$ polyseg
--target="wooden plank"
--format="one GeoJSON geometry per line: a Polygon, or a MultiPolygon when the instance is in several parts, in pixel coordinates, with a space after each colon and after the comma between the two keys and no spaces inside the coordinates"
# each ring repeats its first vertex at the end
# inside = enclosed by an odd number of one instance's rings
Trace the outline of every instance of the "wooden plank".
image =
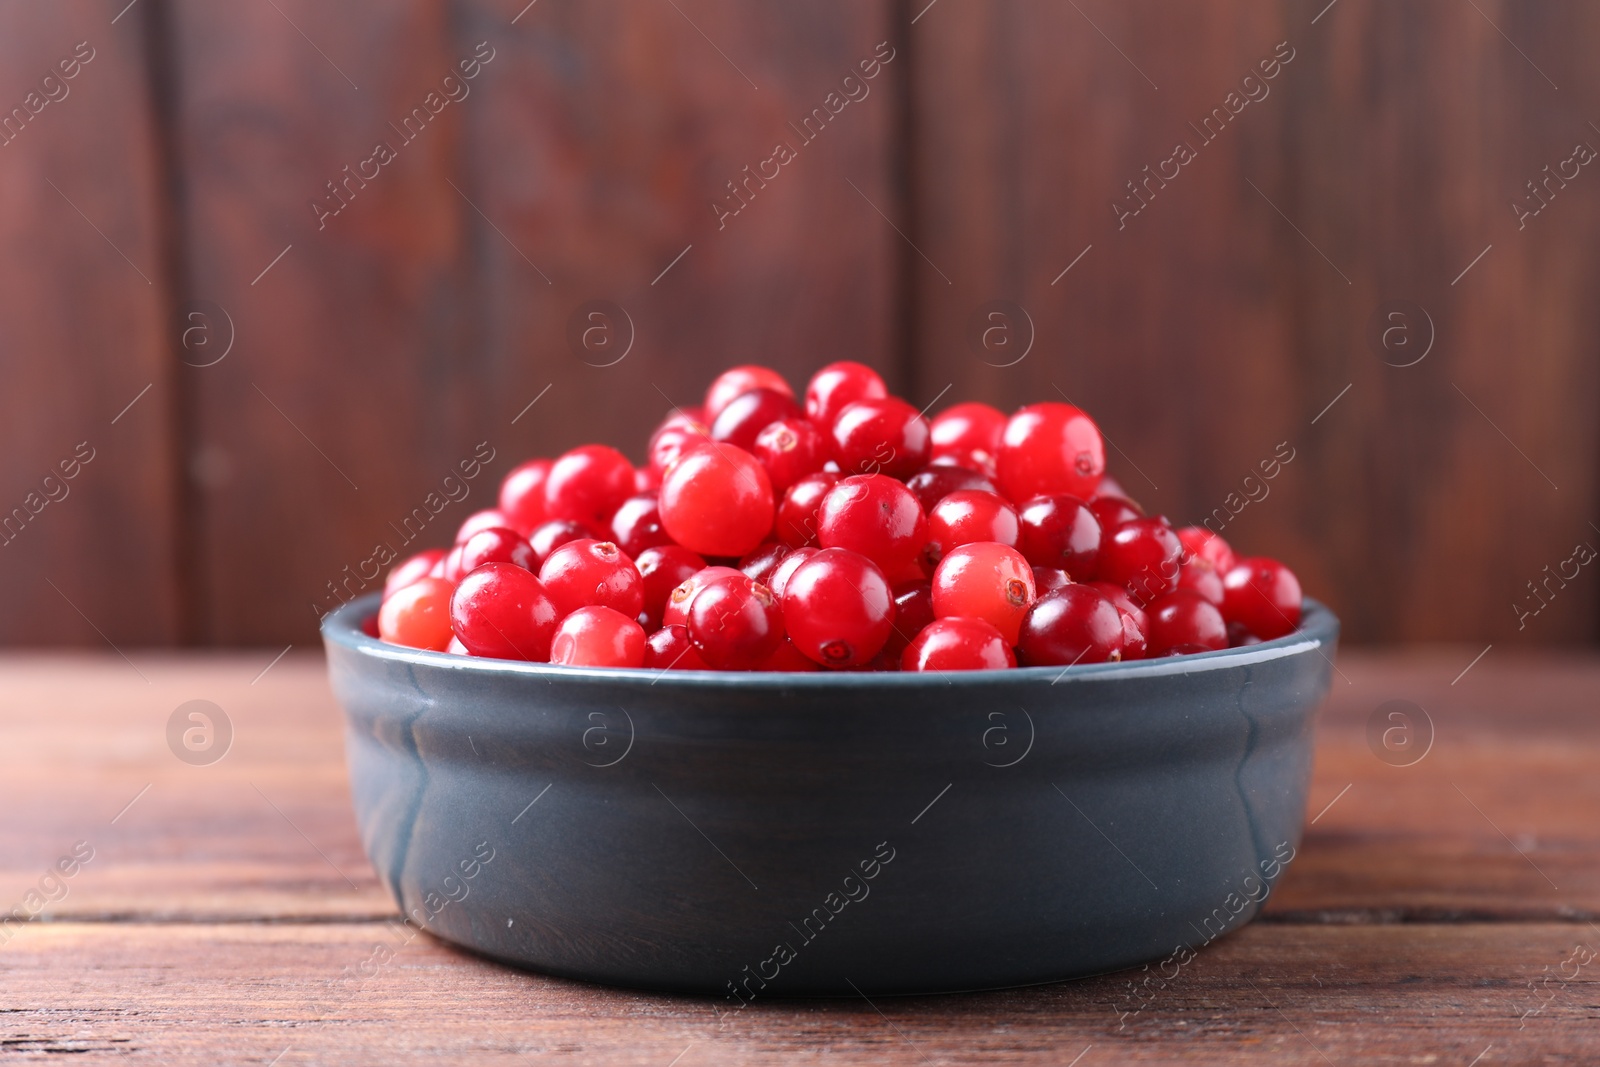
{"type": "Polygon", "coordinates": [[[115,24],[104,4],[73,0],[55,5],[6,5],[0,16],[0,149],[0,242],[6,250],[0,296],[0,360],[7,388],[0,390],[0,450],[7,458],[0,493],[0,598],[8,607],[0,621],[0,642],[10,645],[130,646],[172,642],[183,635],[177,561],[182,524],[175,431],[179,336],[166,313],[172,298],[164,257],[164,190],[148,85],[143,21],[132,15],[115,24]]]}
{"type": "Polygon", "coordinates": [[[1066,395],[1092,411],[1110,438],[1110,469],[1148,507],[1189,523],[1220,513],[1225,534],[1247,551],[1278,554],[1345,617],[1347,640],[1593,641],[1600,616],[1600,583],[1585,575],[1554,585],[1548,608],[1524,627],[1513,605],[1589,540],[1599,439],[1592,413],[1600,385],[1582,293],[1594,289],[1594,266],[1582,235],[1593,231],[1600,202],[1578,182],[1520,233],[1509,202],[1545,164],[1568,158],[1576,140],[1600,144],[1578,102],[1593,75],[1580,46],[1596,15],[1582,4],[1460,6],[1446,2],[1265,6],[1240,1],[1179,10],[1158,3],[1038,5],[944,0],[914,26],[916,241],[940,270],[920,264],[917,332],[928,359],[918,383],[1007,405],[1066,395]],[[1438,343],[1412,368],[1366,336],[1382,303],[1416,301],[1432,316],[1438,343]],[[998,299],[1026,308],[1036,334],[1033,350],[982,351],[971,341],[973,316],[998,299]],[[1197,128],[1239,90],[1260,95],[1215,135],[1197,128]],[[1282,442],[1296,457],[1271,483],[1254,477],[1282,442]],[[1270,81],[1242,82],[1281,45],[1287,61],[1270,81]],[[1176,141],[1191,146],[1195,159],[1158,176],[1176,141]],[[1489,513],[1517,514],[1514,524],[1463,521],[1489,513]],[[1458,275],[1491,243],[1494,251],[1455,285],[1458,275]],[[1565,85],[1556,93],[1534,64],[1565,85]]]}
{"type": "Polygon", "coordinates": [[[1255,925],[1216,943],[1132,995],[1141,971],[1007,992],[935,997],[771,1001],[720,1016],[715,1001],[608,989],[524,973],[461,953],[423,936],[397,947],[378,924],[176,925],[54,923],[28,929],[0,953],[6,991],[4,1047],[13,1052],[142,1055],[152,1060],[280,1063],[526,1061],[655,1065],[848,1062],[861,1064],[984,1063],[1004,1064],[1185,1063],[1272,1065],[1591,1062],[1596,1053],[1594,963],[1579,963],[1600,941],[1589,929],[1561,923],[1373,928],[1255,925]]]}
{"type": "MultiPolygon", "coordinates": [[[[327,688],[320,657],[295,650],[255,681],[276,654],[136,658],[149,687],[120,658],[34,657],[0,659],[0,807],[12,814],[0,824],[0,891],[17,899],[78,840],[91,842],[98,856],[48,913],[55,918],[360,918],[389,914],[392,907],[363,856],[349,804],[339,714],[327,688]],[[174,708],[194,698],[216,702],[234,725],[233,748],[210,766],[186,766],[168,750],[165,732],[174,708]]],[[[1323,720],[1307,818],[1316,819],[1268,908],[1282,920],[1383,922],[1442,918],[1559,919],[1600,914],[1600,837],[1592,814],[1600,808],[1600,784],[1593,772],[1600,734],[1592,709],[1600,668],[1595,659],[1502,657],[1497,649],[1451,685],[1472,654],[1465,650],[1433,656],[1346,654],[1323,720]],[[1430,752],[1412,767],[1387,764],[1368,746],[1367,722],[1380,706],[1393,699],[1411,700],[1427,712],[1436,732],[1430,752]]]]}
{"type": "Polygon", "coordinates": [[[672,403],[694,403],[720,365],[759,359],[798,374],[840,355],[881,360],[890,335],[891,248],[897,237],[846,182],[889,208],[888,67],[871,95],[845,112],[721,231],[711,205],[728,181],[772,155],[773,144],[885,38],[887,0],[792,13],[752,12],[726,1],[653,6],[563,3],[447,6],[437,0],[321,6],[300,0],[237,12],[187,0],[175,4],[182,62],[181,126],[191,198],[189,259],[239,321],[238,353],[202,381],[199,441],[216,459],[203,501],[203,568],[209,637],[225,645],[310,639],[317,606],[330,606],[380,544],[406,550],[401,521],[434,493],[439,517],[420,540],[445,543],[462,517],[493,500],[497,480],[521,458],[603,438],[641,455],[647,433],[672,403]],[[635,342],[622,361],[568,345],[568,321],[587,301],[610,300],[631,317],[635,342]],[[443,482],[482,441],[496,457],[456,502],[443,482]],[[459,94],[409,142],[395,131],[433,89],[459,94]],[[344,178],[384,139],[397,153],[370,181],[344,178]],[[349,204],[322,218],[308,204],[337,178],[349,204]],[[478,63],[471,81],[442,81],[463,59],[478,63]]]}

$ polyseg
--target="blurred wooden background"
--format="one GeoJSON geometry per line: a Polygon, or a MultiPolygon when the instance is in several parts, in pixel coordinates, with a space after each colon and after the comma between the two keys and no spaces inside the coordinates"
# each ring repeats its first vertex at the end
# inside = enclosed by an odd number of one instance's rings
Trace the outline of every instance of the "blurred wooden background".
{"type": "Polygon", "coordinates": [[[1223,531],[1240,549],[1281,555],[1345,618],[1348,640],[1592,644],[1600,631],[1600,568],[1569,563],[1579,543],[1596,544],[1600,174],[1574,160],[1577,144],[1600,146],[1600,8],[1575,0],[1218,0],[1202,5],[1096,0],[870,0],[754,5],[725,0],[248,0],[65,0],[0,8],[0,110],[12,116],[0,153],[0,510],[15,517],[0,549],[0,640],[17,644],[306,644],[335,583],[484,440],[497,457],[432,531],[441,541],[517,460],[603,438],[635,453],[669,402],[694,402],[716,371],[734,362],[767,361],[796,381],[838,357],[872,362],[914,403],[1069,397],[1099,418],[1119,480],[1149,507],[1190,522],[1256,494],[1223,531]],[[611,305],[612,347],[571,343],[573,316],[595,300],[611,305]],[[385,141],[395,154],[374,176],[340,186],[348,205],[321,221],[313,207],[385,141]],[[728,191],[784,142],[795,152],[775,178],[728,191]],[[1296,457],[1266,485],[1244,479],[1285,441],[1296,457]],[[795,128],[849,93],[851,99],[808,144],[795,128]],[[83,41],[94,55],[68,80],[44,81],[83,41]],[[93,458],[62,482],[59,464],[85,443],[93,458]],[[488,57],[469,82],[443,80],[473,55],[488,57]],[[888,55],[874,79],[845,82],[861,62],[888,55]],[[407,142],[402,120],[432,103],[428,122],[407,142]],[[1172,174],[1178,142],[1195,153],[1172,174]]]}

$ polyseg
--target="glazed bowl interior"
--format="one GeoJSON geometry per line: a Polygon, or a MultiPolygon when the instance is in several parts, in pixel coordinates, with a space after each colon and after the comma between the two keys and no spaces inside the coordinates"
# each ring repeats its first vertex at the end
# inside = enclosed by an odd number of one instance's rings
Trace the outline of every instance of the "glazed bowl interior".
{"type": "Polygon", "coordinates": [[[323,628],[334,690],[345,710],[353,796],[366,850],[411,924],[488,955],[546,972],[631,986],[717,993],[726,1012],[771,995],[988,989],[1095,973],[1199,948],[1252,918],[1296,854],[1309,782],[1315,712],[1329,686],[1339,622],[1312,600],[1296,633],[1255,646],[1131,663],[948,673],[745,673],[587,669],[464,657],[387,645],[362,631],[377,598],[362,598],[326,617],[323,628]]]}

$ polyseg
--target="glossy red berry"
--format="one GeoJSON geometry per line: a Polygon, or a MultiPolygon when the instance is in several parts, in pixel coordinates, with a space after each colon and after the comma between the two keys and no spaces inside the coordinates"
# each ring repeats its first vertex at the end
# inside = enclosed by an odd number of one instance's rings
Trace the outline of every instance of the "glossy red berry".
{"type": "Polygon", "coordinates": [[[1147,636],[1149,625],[1148,617],[1143,609],[1133,601],[1124,587],[1109,582],[1096,581],[1085,584],[1099,592],[1112,602],[1122,616],[1123,624],[1122,660],[1127,661],[1145,658],[1147,653],[1147,636]]]}
{"type": "Polygon", "coordinates": [[[784,418],[768,423],[755,438],[753,452],[768,472],[775,494],[781,494],[805,477],[821,470],[831,456],[831,439],[807,420],[795,418],[784,418]]]}
{"type": "Polygon", "coordinates": [[[926,518],[916,498],[902,483],[884,475],[857,475],[842,479],[823,496],[817,512],[818,542],[823,548],[844,548],[868,558],[896,581],[901,575],[916,577],[919,572],[918,561],[928,541],[926,518]]]}
{"type": "Polygon", "coordinates": [[[1141,518],[1128,521],[1115,528],[1102,541],[1098,573],[1100,579],[1125,587],[1136,603],[1145,604],[1176,587],[1183,547],[1172,530],[1156,518],[1141,518]]]}
{"type": "Polygon", "coordinates": [[[1055,568],[1043,567],[1033,564],[1032,569],[1035,581],[1036,596],[1041,597],[1047,593],[1072,583],[1072,579],[1066,571],[1055,568]]]}
{"type": "Polygon", "coordinates": [[[947,495],[937,503],[928,516],[929,562],[934,566],[951,550],[961,545],[977,542],[994,542],[1013,547],[1018,546],[1019,516],[1010,504],[994,493],[969,490],[961,490],[947,495]]]}
{"type": "Polygon", "coordinates": [[[796,648],[811,660],[830,668],[849,668],[867,663],[883,648],[891,633],[894,605],[889,584],[876,564],[861,554],[839,548],[827,548],[810,557],[788,577],[782,601],[784,623],[796,648]]]}
{"type": "Polygon", "coordinates": [[[1100,554],[1102,527],[1089,506],[1077,497],[1064,494],[1034,496],[1019,508],[1020,534],[1017,546],[1032,565],[1062,569],[1077,581],[1087,581],[1095,576],[1100,554]]]}
{"type": "Polygon", "coordinates": [[[552,663],[573,666],[620,668],[639,668],[644,664],[646,637],[642,628],[635,620],[605,606],[587,606],[578,609],[562,620],[552,641],[550,659],[552,663]]]}
{"type": "Polygon", "coordinates": [[[763,664],[757,669],[763,672],[815,672],[822,669],[820,665],[803,655],[788,638],[785,638],[763,664]]]}
{"type": "Polygon", "coordinates": [[[817,426],[831,430],[835,419],[845,406],[856,401],[878,399],[888,396],[888,390],[882,378],[871,368],[857,362],[843,361],[830,364],[817,372],[808,383],[805,398],[805,413],[807,418],[817,426]]]}
{"type": "Polygon", "coordinates": [[[378,615],[378,631],[381,639],[395,644],[443,652],[451,641],[450,601],[454,585],[445,579],[431,576],[421,578],[397,589],[383,600],[378,615]]]}
{"type": "Polygon", "coordinates": [[[981,618],[947,617],[934,620],[922,629],[905,649],[901,657],[901,668],[906,671],[952,671],[1011,668],[1017,665],[1011,648],[998,629],[981,618]]]}
{"type": "Polygon", "coordinates": [[[983,619],[995,627],[1010,644],[1015,644],[1022,621],[1036,595],[1031,567],[1017,549],[997,543],[980,542],[957,547],[945,556],[934,573],[931,585],[935,614],[941,618],[957,616],[983,619]]]}
{"type": "Polygon", "coordinates": [[[803,563],[820,551],[812,547],[801,547],[790,550],[773,569],[766,579],[756,577],[771,588],[775,595],[781,598],[784,593],[789,576],[803,563]]]}
{"type": "Polygon", "coordinates": [[[555,548],[570,541],[587,538],[595,538],[595,534],[585,525],[568,520],[553,520],[540,525],[529,534],[528,540],[534,554],[535,565],[529,569],[537,571],[555,548]]]}
{"type": "Polygon", "coordinates": [[[441,577],[453,584],[460,581],[466,572],[462,565],[464,546],[458,543],[448,550],[444,557],[429,574],[433,577],[441,577]]]}
{"type": "Polygon", "coordinates": [[[1103,439],[1091,417],[1072,405],[1052,401],[1025,406],[1007,421],[995,467],[1001,488],[1010,499],[1019,501],[1043,494],[1066,493],[1086,500],[1092,494],[1105,469],[1103,439]]]}
{"type": "Polygon", "coordinates": [[[643,578],[631,560],[613,542],[580,539],[558,546],[544,562],[539,573],[540,580],[562,617],[584,606],[597,605],[613,608],[629,618],[636,618],[644,609],[643,578]]]}
{"type": "Polygon", "coordinates": [[[719,375],[708,388],[704,402],[704,416],[700,421],[714,423],[725,407],[738,397],[755,389],[770,389],[793,396],[793,390],[782,376],[772,369],[756,365],[745,365],[732,368],[719,375]]]}
{"type": "Polygon", "coordinates": [[[922,505],[925,512],[930,512],[939,501],[951,493],[964,490],[989,492],[998,494],[998,490],[989,476],[975,468],[950,462],[936,462],[906,480],[906,484],[922,505]]]}
{"type": "Polygon", "coordinates": [[[777,514],[775,532],[779,540],[794,547],[816,544],[818,527],[817,512],[822,499],[841,477],[838,473],[822,471],[804,477],[792,485],[785,493],[777,514]]]}
{"type": "Polygon", "coordinates": [[[490,562],[474,570],[457,586],[449,605],[449,617],[456,636],[471,655],[542,662],[547,661],[558,620],[557,608],[540,581],[529,571],[510,563],[490,562]]]}
{"type": "Polygon", "coordinates": [[[498,500],[498,510],[505,516],[506,522],[497,525],[509,525],[525,534],[549,519],[545,499],[545,484],[554,461],[544,458],[527,460],[512,470],[501,483],[498,500]]]}
{"type": "Polygon", "coordinates": [[[386,578],[384,592],[385,599],[397,590],[428,576],[434,567],[442,563],[447,550],[436,548],[424,550],[404,560],[392,568],[386,578]]]}
{"type": "Polygon", "coordinates": [[[711,670],[691,643],[687,628],[682,625],[665,626],[648,636],[643,666],[647,669],[660,671],[671,670],[711,670]]]}
{"type": "Polygon", "coordinates": [[[642,578],[644,607],[641,614],[650,628],[660,627],[668,598],[676,587],[706,567],[705,562],[699,555],[677,545],[666,545],[645,549],[635,558],[634,563],[642,578]]]}
{"type": "Polygon", "coordinates": [[[1296,576],[1281,562],[1265,557],[1248,557],[1239,560],[1224,577],[1223,615],[1228,622],[1236,624],[1263,640],[1270,640],[1291,633],[1299,624],[1302,608],[1302,590],[1296,576]]]}
{"type": "Polygon", "coordinates": [[[714,441],[731,443],[747,451],[753,451],[757,437],[766,426],[778,420],[798,417],[799,409],[791,393],[772,389],[757,388],[738,396],[723,407],[712,426],[711,436],[714,441]]]}
{"type": "Polygon", "coordinates": [[[768,587],[743,575],[722,577],[704,586],[694,597],[689,610],[687,627],[691,640],[705,662],[716,670],[750,670],[758,668],[772,655],[784,638],[784,622],[779,602],[768,587]]]}
{"type": "Polygon", "coordinates": [[[1224,575],[1237,563],[1234,551],[1222,537],[1206,528],[1198,526],[1181,527],[1176,532],[1184,548],[1186,560],[1192,556],[1209,563],[1219,576],[1224,575]]]}
{"type": "Polygon", "coordinates": [[[1154,657],[1170,655],[1180,651],[1214,650],[1226,648],[1228,644],[1226,626],[1222,614],[1214,604],[1192,590],[1177,589],[1154,600],[1146,611],[1149,620],[1148,655],[1154,657]]]}
{"type": "Polygon", "coordinates": [[[907,647],[936,617],[933,606],[931,583],[924,581],[910,583],[894,588],[895,605],[893,625],[890,635],[880,655],[890,657],[897,666],[901,664],[901,656],[907,647]]]}
{"type": "Polygon", "coordinates": [[[1197,593],[1214,605],[1220,607],[1224,601],[1224,588],[1221,574],[1209,563],[1199,557],[1195,556],[1182,563],[1180,567],[1177,588],[1181,590],[1190,590],[1197,593]]]}
{"type": "Polygon", "coordinates": [[[676,410],[654,432],[647,447],[648,467],[659,476],[664,473],[687,448],[710,441],[710,427],[676,410]]]}
{"type": "Polygon", "coordinates": [[[1003,413],[988,404],[969,402],[955,405],[933,419],[930,427],[931,455],[934,460],[947,459],[989,470],[993,469],[1007,419],[1003,413]]]}
{"type": "Polygon", "coordinates": [[[643,494],[631,497],[623,503],[612,517],[610,528],[613,540],[629,557],[636,557],[647,548],[671,544],[672,540],[662,525],[658,500],[655,494],[643,494]]]}
{"type": "Polygon", "coordinates": [[[1056,666],[1113,661],[1121,658],[1123,635],[1123,617],[1109,599],[1089,586],[1075,583],[1040,598],[1030,610],[1021,628],[1018,644],[1019,661],[1026,666],[1056,666]]]}
{"type": "Polygon", "coordinates": [[[483,509],[470,514],[457,530],[454,540],[455,545],[464,543],[481,530],[498,527],[511,528],[522,534],[522,529],[512,520],[498,509],[483,509]]]}
{"type": "Polygon", "coordinates": [[[1135,502],[1127,498],[1102,494],[1089,501],[1089,507],[1103,530],[1108,532],[1125,522],[1145,517],[1142,508],[1135,502]]]}
{"type": "Polygon", "coordinates": [[[882,474],[901,479],[908,478],[925,466],[929,457],[930,443],[928,423],[913,406],[898,398],[887,397],[850,403],[838,413],[831,427],[834,459],[845,474],[882,474]]]}
{"type": "Polygon", "coordinates": [[[546,512],[550,519],[563,519],[583,523],[595,529],[607,529],[612,516],[619,506],[634,493],[635,481],[632,466],[620,452],[605,445],[584,445],[565,453],[552,464],[544,484],[546,512]]]}
{"type": "Polygon", "coordinates": [[[753,455],[731,444],[703,444],[684,453],[663,478],[660,499],[661,518],[668,534],[678,543],[705,556],[739,557],[759,545],[772,530],[775,510],[774,496],[766,471],[753,455]]]}
{"type": "Polygon", "coordinates": [[[459,568],[464,575],[489,562],[509,563],[531,571],[535,564],[535,555],[531,545],[514,530],[503,527],[493,527],[479,531],[461,545],[459,568]]]}
{"type": "Polygon", "coordinates": [[[779,542],[765,542],[739,560],[738,569],[753,580],[770,586],[770,578],[776,569],[793,549],[779,542]]]}
{"type": "Polygon", "coordinates": [[[740,571],[733,568],[721,566],[708,566],[690,576],[673,589],[668,597],[662,613],[663,625],[686,625],[690,608],[694,597],[706,585],[722,577],[740,575],[740,571]]]}

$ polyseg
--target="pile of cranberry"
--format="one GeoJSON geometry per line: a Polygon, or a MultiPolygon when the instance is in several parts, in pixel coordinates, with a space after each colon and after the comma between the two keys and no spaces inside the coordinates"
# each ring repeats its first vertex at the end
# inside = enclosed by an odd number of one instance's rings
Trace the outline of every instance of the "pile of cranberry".
{"type": "Polygon", "coordinates": [[[1103,440],[1090,416],[1066,403],[1038,402],[1007,416],[982,403],[960,403],[929,421],[865,365],[841,361],[819,370],[800,399],[776,372],[756,365],[733,368],[712,382],[701,409],[675,409],[653,434],[643,469],[605,445],[584,445],[554,460],[534,458],[513,470],[502,484],[497,509],[477,512],[465,521],[452,548],[426,551],[397,564],[388,577],[377,624],[379,637],[398,644],[478,656],[596,667],[757,671],[866,670],[948,671],[1130,660],[1213,650],[1281,637],[1299,624],[1302,591],[1292,571],[1271,558],[1237,558],[1223,539],[1200,526],[1174,530],[1164,517],[1148,517],[1105,472],[1103,440]]]}

